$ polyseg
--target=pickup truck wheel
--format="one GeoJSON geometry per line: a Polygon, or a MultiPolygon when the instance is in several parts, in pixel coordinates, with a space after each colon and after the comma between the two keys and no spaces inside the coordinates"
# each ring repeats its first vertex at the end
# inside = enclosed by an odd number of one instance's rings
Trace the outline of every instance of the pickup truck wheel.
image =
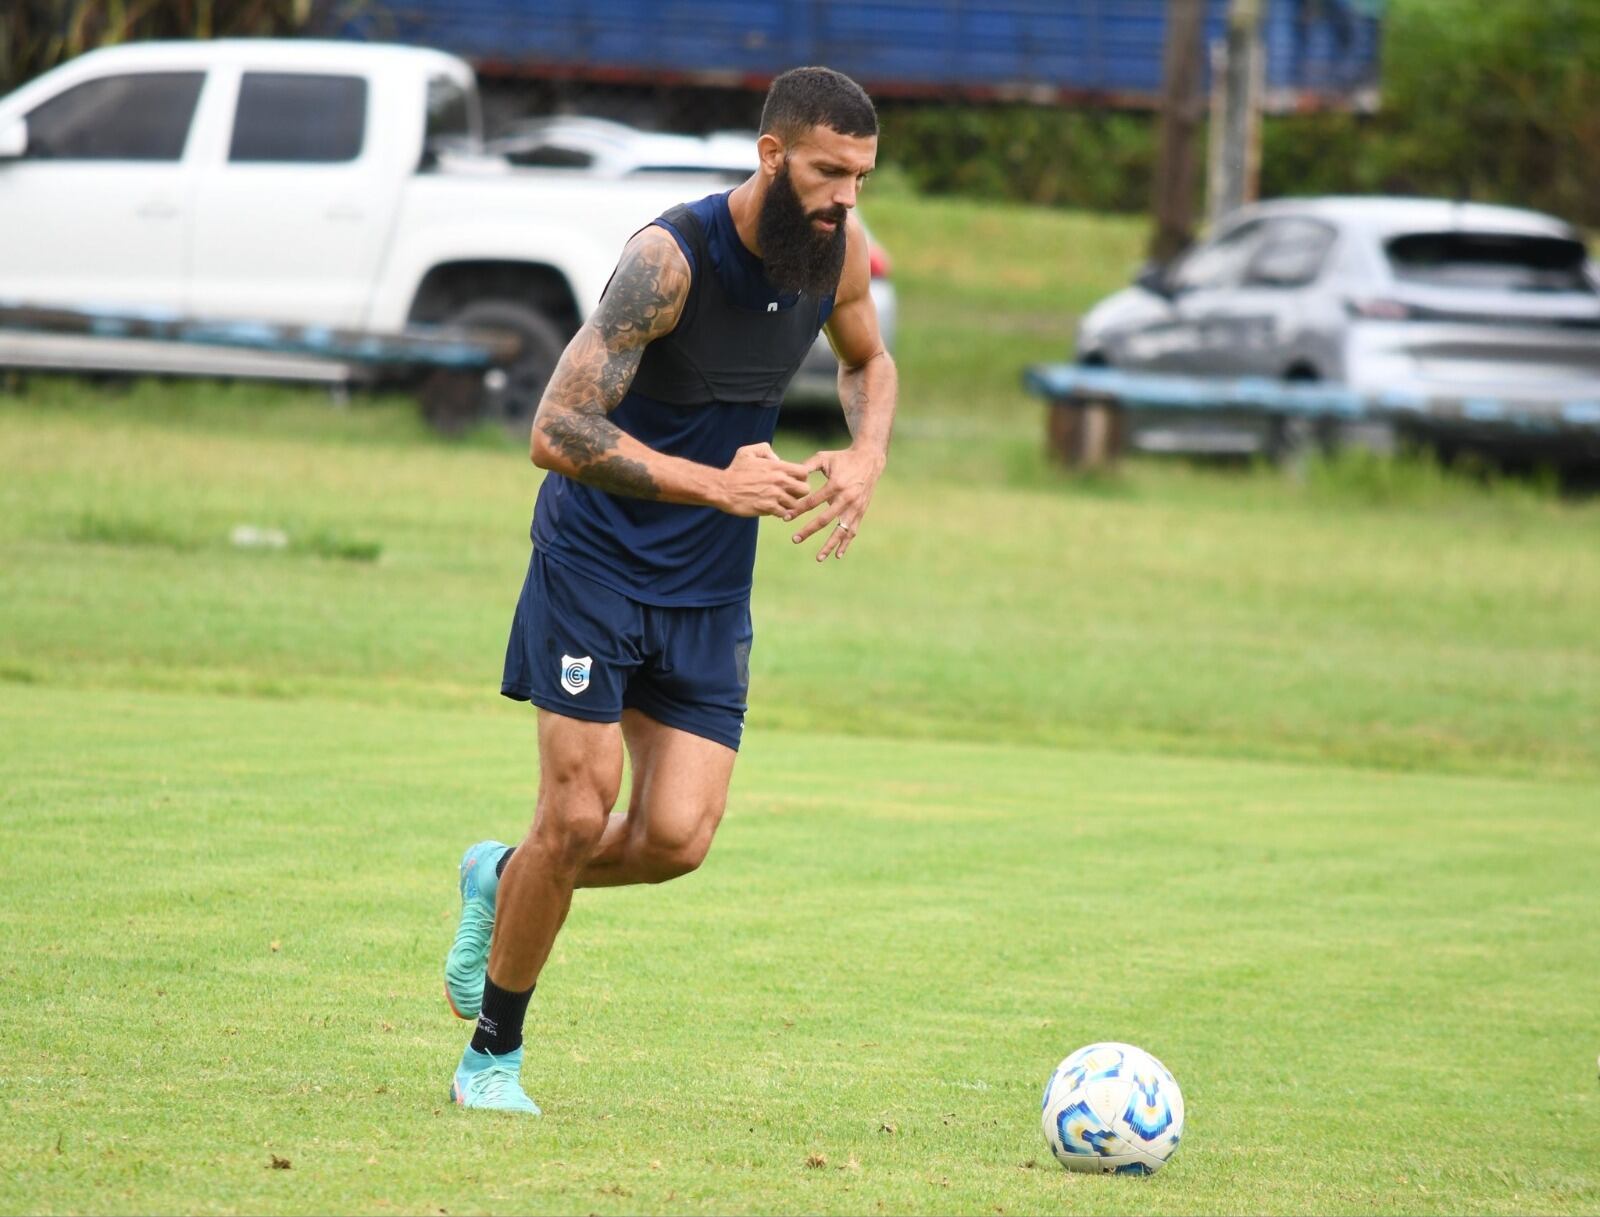
{"type": "MultiPolygon", "coordinates": [[[[485,373],[477,382],[476,400],[458,404],[454,410],[446,408],[441,415],[459,414],[462,409],[477,418],[497,423],[515,437],[527,441],[535,411],[567,343],[562,332],[551,319],[531,308],[511,300],[475,300],[448,317],[449,326],[498,330],[515,333],[521,342],[521,350],[512,363],[485,373]]],[[[465,420],[460,418],[434,417],[435,424],[454,430],[465,420]]]]}

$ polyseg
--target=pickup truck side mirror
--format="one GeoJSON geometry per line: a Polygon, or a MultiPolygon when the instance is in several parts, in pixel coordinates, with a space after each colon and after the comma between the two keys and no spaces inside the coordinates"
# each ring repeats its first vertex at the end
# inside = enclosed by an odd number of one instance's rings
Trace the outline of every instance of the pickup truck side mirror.
{"type": "Polygon", "coordinates": [[[27,124],[24,118],[18,117],[0,125],[0,161],[21,159],[26,154],[28,142],[27,124]]]}

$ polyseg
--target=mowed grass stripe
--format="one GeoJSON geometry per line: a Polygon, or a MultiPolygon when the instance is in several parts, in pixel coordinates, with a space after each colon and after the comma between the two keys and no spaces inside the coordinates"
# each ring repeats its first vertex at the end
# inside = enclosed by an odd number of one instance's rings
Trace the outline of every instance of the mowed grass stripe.
{"type": "Polygon", "coordinates": [[[8,851],[4,1134],[12,1158],[0,1188],[4,1211],[633,1211],[1192,1212],[1197,1211],[1588,1212],[1600,1201],[1593,1033],[1600,898],[1591,864],[1600,840],[1589,789],[1569,783],[775,731],[752,731],[736,777],[732,811],[705,870],[670,887],[582,894],[536,1002],[529,1074],[549,1117],[535,1125],[465,1116],[443,1102],[462,1032],[437,993],[459,849],[480,835],[517,836],[532,802],[532,719],[520,707],[474,712],[212,696],[0,686],[8,781],[0,805],[8,851]],[[1144,1044],[1176,1070],[1191,1105],[1189,1135],[1172,1168],[1150,1181],[1070,1178],[1051,1163],[1037,1131],[1037,1096],[1050,1069],[1071,1047],[1109,1037],[1144,1044]],[[1508,1115],[1528,1135],[1507,1152],[1508,1115]]]}
{"type": "MultiPolygon", "coordinates": [[[[1501,772],[1591,780],[1600,775],[1600,648],[1594,643],[1593,606],[1600,602],[1600,508],[1423,479],[1415,500],[1370,498],[1327,469],[1299,488],[1270,475],[1199,478],[1181,469],[1135,465],[1113,483],[1068,483],[1023,466],[996,483],[948,480],[939,444],[898,449],[852,560],[819,570],[779,522],[766,523],[758,562],[753,726],[877,736],[970,739],[1339,761],[1368,766],[1501,772]]],[[[341,417],[293,395],[194,392],[187,417],[166,397],[149,416],[79,392],[47,412],[0,402],[0,562],[0,679],[60,687],[224,692],[467,708],[493,697],[509,614],[522,579],[536,475],[518,450],[374,442],[370,416],[341,417]],[[239,523],[282,529],[297,547],[284,552],[234,548],[227,539],[239,523]]],[[[780,449],[798,456],[814,441],[788,436],[780,449]]],[[[403,408],[378,405],[403,437],[403,408]]]]}

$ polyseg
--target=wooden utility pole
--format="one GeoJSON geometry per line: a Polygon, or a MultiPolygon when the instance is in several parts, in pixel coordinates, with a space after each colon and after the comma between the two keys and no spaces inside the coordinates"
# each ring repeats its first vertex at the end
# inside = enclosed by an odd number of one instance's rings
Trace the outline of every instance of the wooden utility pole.
{"type": "Polygon", "coordinates": [[[1261,104],[1264,81],[1264,51],[1261,35],[1261,0],[1231,0],[1226,41],[1212,47],[1212,88],[1208,159],[1208,216],[1213,222],[1258,196],[1261,140],[1261,104]]]}
{"type": "Polygon", "coordinates": [[[1155,231],[1150,250],[1152,261],[1167,263],[1192,241],[1196,167],[1195,142],[1204,103],[1201,86],[1205,0],[1167,0],[1159,153],[1154,190],[1155,231]]]}

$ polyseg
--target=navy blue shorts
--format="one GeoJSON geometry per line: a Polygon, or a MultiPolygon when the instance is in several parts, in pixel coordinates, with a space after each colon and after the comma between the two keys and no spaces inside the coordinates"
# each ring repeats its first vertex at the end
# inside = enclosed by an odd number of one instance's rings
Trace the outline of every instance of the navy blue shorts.
{"type": "Polygon", "coordinates": [[[512,624],[501,686],[502,695],[566,716],[596,722],[619,722],[623,708],[634,708],[665,724],[738,750],[746,710],[752,630],[748,601],[713,607],[660,607],[641,603],[571,570],[534,549],[512,624]]]}

